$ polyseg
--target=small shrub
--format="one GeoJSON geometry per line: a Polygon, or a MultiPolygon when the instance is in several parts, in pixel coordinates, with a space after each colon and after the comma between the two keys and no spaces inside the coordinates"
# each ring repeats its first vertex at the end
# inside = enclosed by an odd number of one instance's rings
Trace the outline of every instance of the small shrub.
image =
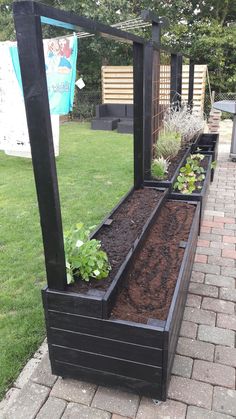
{"type": "Polygon", "coordinates": [[[185,104],[177,107],[171,107],[166,113],[164,117],[164,125],[168,130],[177,132],[181,135],[182,146],[185,146],[191,143],[195,136],[200,135],[200,133],[204,128],[205,122],[204,118],[201,114],[197,114],[191,111],[191,109],[185,104]]]}
{"type": "Polygon", "coordinates": [[[165,160],[174,158],[178,153],[181,147],[181,138],[180,134],[174,131],[172,131],[164,130],[160,135],[156,143],[154,151],[155,153],[155,157],[158,158],[164,158],[165,160]]]}
{"type": "Polygon", "coordinates": [[[168,160],[164,159],[163,157],[159,157],[159,158],[153,160],[151,169],[152,177],[154,177],[161,180],[165,178],[167,173],[168,173],[168,168],[169,164],[168,160]]]}
{"type": "Polygon", "coordinates": [[[90,240],[89,237],[90,231],[95,227],[91,227],[87,231],[84,227],[82,223],[77,224],[75,229],[65,233],[65,238],[64,242],[66,258],[67,278],[68,285],[69,284],[74,282],[74,276],[78,276],[83,280],[87,282],[92,278],[99,280],[107,277],[111,268],[108,259],[107,255],[101,248],[101,241],[94,239],[90,240]]]}

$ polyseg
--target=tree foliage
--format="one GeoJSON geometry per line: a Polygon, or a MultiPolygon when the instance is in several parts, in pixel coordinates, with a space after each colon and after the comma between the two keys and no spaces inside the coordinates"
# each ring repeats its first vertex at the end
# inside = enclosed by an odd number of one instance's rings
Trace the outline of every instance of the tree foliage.
{"type": "MultiPolygon", "coordinates": [[[[130,0],[90,0],[77,2],[76,0],[45,0],[46,4],[63,9],[72,11],[105,23],[112,24],[138,16],[142,10],[149,9],[158,15],[169,17],[170,27],[163,32],[162,42],[176,49],[191,55],[197,63],[206,63],[209,67],[212,86],[216,91],[236,91],[236,51],[235,47],[236,31],[236,25],[229,25],[236,21],[236,0],[130,0]]],[[[88,88],[95,88],[99,86],[101,66],[105,64],[114,65],[124,65],[132,63],[132,50],[130,46],[95,37],[80,40],[79,45],[79,54],[78,63],[79,71],[83,76],[88,88]]],[[[0,0],[0,41],[14,38],[14,28],[12,19],[11,4],[8,0],[0,0]]],[[[64,33],[60,28],[44,27],[44,37],[57,36],[64,33]]],[[[145,37],[150,37],[150,31],[146,30],[138,33],[145,37]]]]}

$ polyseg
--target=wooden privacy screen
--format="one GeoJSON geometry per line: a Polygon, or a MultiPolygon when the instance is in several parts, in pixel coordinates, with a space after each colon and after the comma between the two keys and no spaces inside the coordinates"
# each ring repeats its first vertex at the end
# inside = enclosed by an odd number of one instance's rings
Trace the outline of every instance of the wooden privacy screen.
{"type": "MultiPolygon", "coordinates": [[[[102,66],[102,103],[133,103],[133,66],[102,66]]],[[[204,103],[206,79],[206,75],[207,65],[195,65],[194,82],[193,105],[194,103],[193,109],[196,111],[203,111],[204,103]]],[[[182,101],[187,103],[188,99],[189,71],[189,65],[183,65],[182,82],[182,101]]],[[[161,65],[160,72],[160,99],[162,90],[166,90],[167,86],[166,81],[166,66],[161,65]],[[165,72],[165,76],[161,73],[165,72]]],[[[169,68],[169,78],[170,76],[170,66],[169,68]]]]}

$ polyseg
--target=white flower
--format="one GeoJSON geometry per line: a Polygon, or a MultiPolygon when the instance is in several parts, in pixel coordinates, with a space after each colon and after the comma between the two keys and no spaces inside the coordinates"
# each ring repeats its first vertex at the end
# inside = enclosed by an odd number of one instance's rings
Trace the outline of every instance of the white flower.
{"type": "Polygon", "coordinates": [[[100,271],[98,270],[94,270],[95,277],[96,275],[97,277],[100,273],[100,271]]]}
{"type": "Polygon", "coordinates": [[[84,243],[83,241],[79,240],[77,240],[76,245],[77,248],[81,247],[84,243]]]}

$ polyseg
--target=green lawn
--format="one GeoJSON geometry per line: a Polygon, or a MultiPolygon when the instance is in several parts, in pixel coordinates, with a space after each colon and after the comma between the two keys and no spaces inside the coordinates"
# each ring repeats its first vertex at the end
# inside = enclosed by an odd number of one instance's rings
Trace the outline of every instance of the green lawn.
{"type": "MultiPolygon", "coordinates": [[[[0,151],[0,294],[0,399],[8,387],[14,380],[24,365],[43,340],[45,333],[40,291],[45,282],[45,273],[41,234],[31,160],[7,156],[0,151]]],[[[132,185],[133,177],[132,136],[107,132],[90,130],[88,124],[72,122],[61,126],[60,151],[60,156],[57,160],[57,166],[61,200],[63,224],[65,230],[82,220],[87,226],[97,224],[118,201],[132,185]]]]}

